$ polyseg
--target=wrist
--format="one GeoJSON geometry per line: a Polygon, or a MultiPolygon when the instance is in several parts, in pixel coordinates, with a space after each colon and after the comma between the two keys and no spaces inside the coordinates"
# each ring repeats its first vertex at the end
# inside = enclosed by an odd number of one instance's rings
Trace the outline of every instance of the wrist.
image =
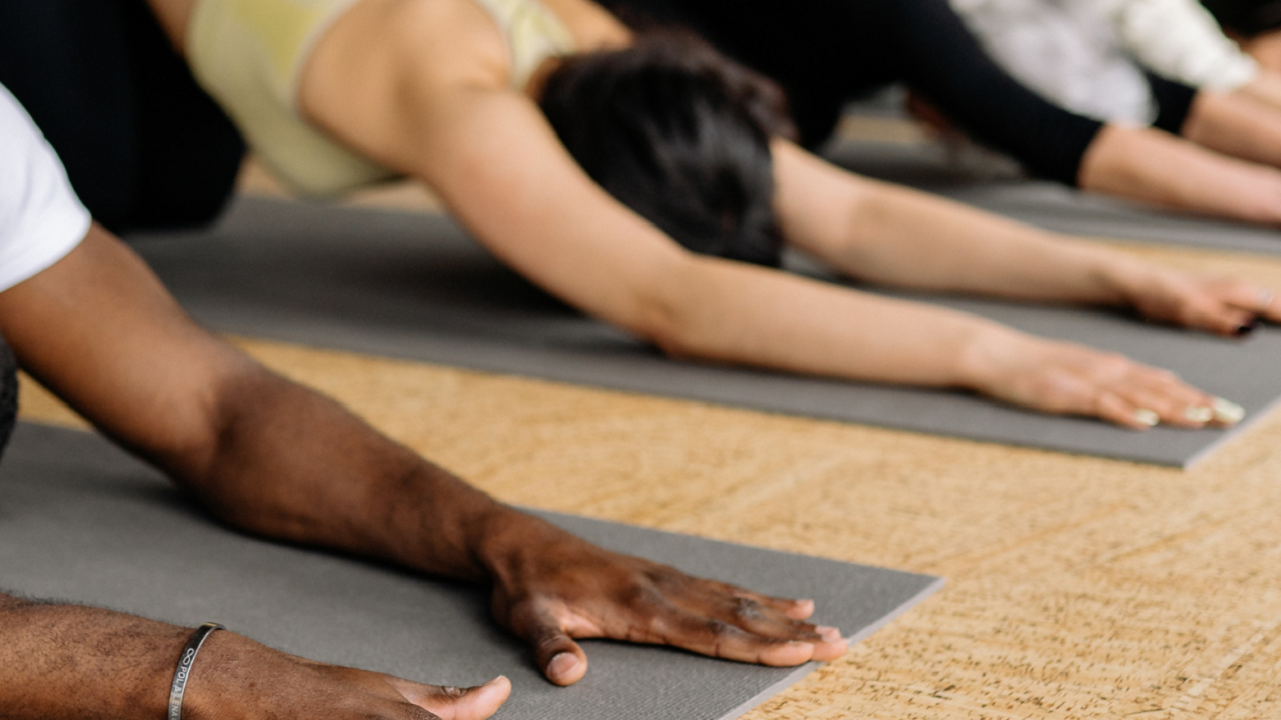
{"type": "Polygon", "coordinates": [[[1151,265],[1116,251],[1105,250],[1095,255],[1088,271],[1094,293],[1086,300],[1098,304],[1122,307],[1131,307],[1137,304],[1160,271],[1151,265]]]}
{"type": "Polygon", "coordinates": [[[984,323],[973,328],[967,335],[956,357],[956,386],[979,393],[989,393],[1000,383],[1011,360],[1018,352],[1019,346],[1037,339],[1006,326],[995,323],[984,323]]]}
{"type": "Polygon", "coordinates": [[[499,584],[507,584],[524,574],[531,564],[531,558],[537,559],[554,555],[547,548],[574,537],[541,519],[502,505],[502,512],[496,512],[487,519],[481,535],[476,542],[476,561],[490,581],[499,584]]]}
{"type": "Polygon", "coordinates": [[[0,696],[6,701],[4,717],[20,720],[60,717],[106,717],[145,720],[158,720],[166,716],[170,683],[189,630],[178,627],[96,608],[29,602],[8,598],[0,610],[0,696]]]}
{"type": "MultiPolygon", "coordinates": [[[[245,643],[256,643],[224,629],[210,634],[205,640],[189,672],[188,680],[181,707],[181,717],[185,720],[225,720],[231,716],[228,703],[236,693],[232,690],[238,683],[226,681],[228,669],[239,667],[236,657],[243,654],[236,650],[245,643]]],[[[168,704],[170,684],[165,683],[166,713],[155,717],[168,718],[168,704]]],[[[181,659],[176,659],[170,669],[170,682],[181,659]]],[[[183,652],[193,630],[188,628],[183,647],[178,652],[183,652]]]]}

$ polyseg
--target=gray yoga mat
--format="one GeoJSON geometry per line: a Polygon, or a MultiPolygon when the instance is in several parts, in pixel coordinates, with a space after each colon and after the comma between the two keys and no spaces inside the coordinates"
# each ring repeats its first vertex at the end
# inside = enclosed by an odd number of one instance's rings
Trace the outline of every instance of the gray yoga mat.
{"type": "MultiPolygon", "coordinates": [[[[249,538],[215,524],[160,474],[90,433],[21,424],[0,467],[0,588],[39,598],[72,600],[193,626],[211,619],[276,648],[322,661],[374,670],[433,684],[476,685],[502,673],[513,681],[512,697],[496,717],[500,720],[629,720],[717,720],[736,717],[810,673],[817,664],[782,670],[717,660],[675,650],[584,640],[590,663],[587,678],[569,689],[553,687],[531,666],[526,649],[489,620],[487,594],[479,588],[432,580],[355,559],[249,538]]],[[[539,513],[551,521],[604,546],[777,595],[813,597],[818,604],[817,620],[838,626],[856,640],[864,638],[942,586],[938,578],[741,546],[559,514],[539,513]]]]}
{"type": "MultiPolygon", "coordinates": [[[[216,230],[197,235],[136,237],[131,239],[183,304],[199,320],[219,330],[320,346],[778,412],[1176,466],[1188,466],[1239,430],[1182,430],[1164,427],[1140,434],[1084,418],[1054,417],[1003,406],[969,394],[873,385],[671,360],[616,329],[582,316],[508,271],[445,218],[241,198],[216,230]]],[[[970,299],[934,298],[935,302],[984,315],[1038,334],[1083,342],[1177,371],[1199,387],[1243,404],[1254,420],[1281,395],[1281,333],[1270,327],[1243,341],[1220,339],[1092,310],[1020,305],[970,299]]]]}
{"type": "Polygon", "coordinates": [[[850,140],[835,141],[825,152],[830,160],[861,174],[909,185],[1040,227],[1063,233],[1224,250],[1281,255],[1281,230],[1261,226],[1197,217],[1157,209],[1111,197],[1079,191],[1057,183],[1024,179],[1013,163],[973,149],[965,151],[958,162],[941,144],[916,145],[850,140]]]}

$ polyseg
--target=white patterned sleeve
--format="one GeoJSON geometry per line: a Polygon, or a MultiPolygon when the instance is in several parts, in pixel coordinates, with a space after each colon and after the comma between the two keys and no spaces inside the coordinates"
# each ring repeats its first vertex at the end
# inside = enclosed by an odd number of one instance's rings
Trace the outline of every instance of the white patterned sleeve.
{"type": "Polygon", "coordinates": [[[1256,62],[1240,50],[1236,43],[1225,36],[1215,19],[1197,0],[1093,0],[1097,10],[1109,17],[1123,45],[1141,64],[1163,76],[1199,88],[1230,93],[1251,82],[1259,72],[1256,62]]]}
{"type": "Polygon", "coordinates": [[[50,267],[76,247],[88,232],[91,220],[88,212],[78,200],[56,155],[21,105],[4,87],[0,85],[0,291],[6,290],[50,267]]]}

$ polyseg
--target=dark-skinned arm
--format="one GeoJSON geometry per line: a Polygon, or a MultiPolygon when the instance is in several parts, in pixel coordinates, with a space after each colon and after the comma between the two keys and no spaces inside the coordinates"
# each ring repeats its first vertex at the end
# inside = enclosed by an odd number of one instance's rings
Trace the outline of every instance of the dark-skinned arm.
{"type": "MultiPolygon", "coordinates": [[[[84,720],[90,718],[153,720],[166,717],[169,686],[190,629],[96,608],[38,603],[0,594],[0,715],[9,720],[84,720]]],[[[468,690],[423,685],[376,673],[316,663],[279,652],[232,633],[220,630],[209,637],[195,660],[183,704],[183,716],[189,720],[276,717],[323,718],[330,720],[429,720],[481,720],[490,716],[505,700],[511,688],[505,677],[468,690]]]]}
{"type": "Polygon", "coordinates": [[[329,399],[278,376],[193,324],[143,262],[120,242],[96,226],[80,246],[53,267],[0,294],[0,328],[26,370],[116,441],[162,468],[223,521],[255,534],[393,561],[424,572],[493,584],[496,619],[531,644],[537,663],[554,683],[571,684],[586,672],[586,656],[572,638],[603,637],[676,646],[729,659],[783,666],[836,657],[846,648],[837,631],[801,622],[813,612],[812,602],[768,598],[723,584],[692,578],[667,567],[602,550],[533,517],[511,509],[380,434],[329,399]]]}

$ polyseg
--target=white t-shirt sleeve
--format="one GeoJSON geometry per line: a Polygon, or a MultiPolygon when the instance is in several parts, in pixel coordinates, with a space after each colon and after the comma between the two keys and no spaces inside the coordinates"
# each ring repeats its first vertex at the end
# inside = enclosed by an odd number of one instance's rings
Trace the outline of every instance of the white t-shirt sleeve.
{"type": "Polygon", "coordinates": [[[55,153],[26,112],[12,95],[0,84],[0,291],[6,290],[46,269],[71,252],[87,234],[91,220],[90,215],[77,198],[55,153]]]}
{"type": "Polygon", "coordinates": [[[1231,92],[1251,82],[1258,74],[1258,64],[1224,34],[1213,16],[1196,0],[1093,0],[1096,10],[1109,17],[1124,47],[1141,63],[1159,74],[1195,87],[1224,92],[1231,92]]]}

